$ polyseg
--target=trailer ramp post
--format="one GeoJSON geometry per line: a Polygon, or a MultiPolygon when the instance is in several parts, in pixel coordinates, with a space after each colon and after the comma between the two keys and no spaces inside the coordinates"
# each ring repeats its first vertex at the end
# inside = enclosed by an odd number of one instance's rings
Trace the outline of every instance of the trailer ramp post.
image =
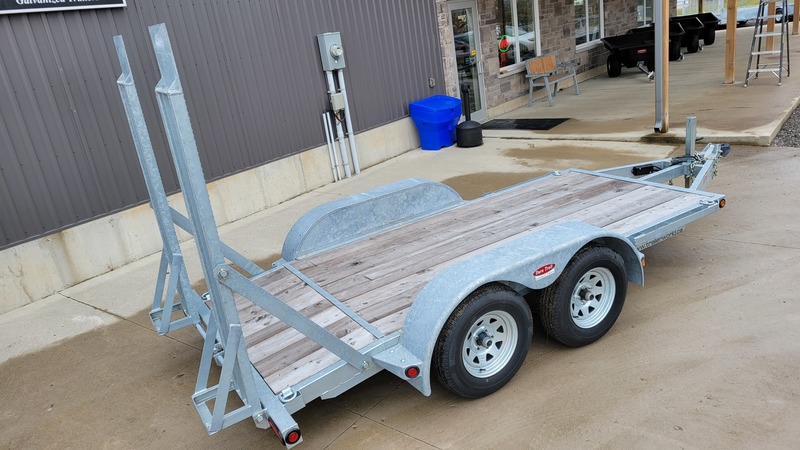
{"type": "Polygon", "coordinates": [[[250,416],[254,418],[260,403],[253,370],[247,355],[232,290],[220,282],[224,274],[215,268],[225,265],[224,246],[221,242],[217,231],[184,95],[173,53],[165,25],[160,24],[149,27],[152,42],[161,77],[155,89],[157,99],[162,119],[192,228],[194,232],[196,246],[212,300],[209,325],[205,338],[203,364],[198,382],[206,383],[210,364],[216,353],[223,352],[223,366],[220,381],[215,387],[202,389],[194,395],[195,406],[202,405],[198,408],[210,434],[250,416]],[[232,389],[241,397],[244,406],[228,414],[224,411],[228,396],[232,389]],[[205,403],[213,398],[215,403],[214,412],[209,412],[205,403]]]}
{"type": "Polygon", "coordinates": [[[150,205],[156,215],[157,223],[162,242],[162,256],[151,311],[149,316],[156,332],[161,335],[191,325],[199,326],[201,315],[207,317],[208,312],[199,295],[191,288],[171,215],[171,208],[168,204],[166,195],[147,128],[122,36],[114,36],[114,41],[121,69],[121,73],[117,83],[150,199],[150,205]],[[172,315],[180,310],[185,316],[172,321],[172,315]]]}
{"type": "Polygon", "coordinates": [[[211,204],[172,47],[164,23],[149,27],[152,42],[161,77],[155,89],[162,120],[188,213],[186,226],[192,229],[203,272],[208,285],[212,301],[209,323],[217,324],[206,333],[204,348],[204,363],[199,377],[194,400],[210,434],[250,416],[258,426],[265,428],[265,416],[269,425],[288,447],[297,444],[302,438],[284,403],[291,401],[273,393],[253,366],[248,356],[234,294],[238,293],[336,355],[361,372],[373,369],[375,365],[370,356],[360,352],[263,289],[254,282],[226,264],[226,245],[221,242],[212,211],[211,204]],[[215,386],[207,388],[211,362],[222,354],[223,367],[220,382],[215,386]],[[220,404],[225,403],[231,391],[235,391],[245,406],[228,414],[220,404]],[[207,403],[212,400],[215,404],[212,412],[207,403]]]}

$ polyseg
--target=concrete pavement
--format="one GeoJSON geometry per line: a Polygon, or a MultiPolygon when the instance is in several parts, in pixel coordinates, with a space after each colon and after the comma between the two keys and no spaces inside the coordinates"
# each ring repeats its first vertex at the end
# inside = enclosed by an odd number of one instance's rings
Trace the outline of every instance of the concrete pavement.
{"type": "MultiPolygon", "coordinates": [[[[655,86],[638,69],[624,69],[620,78],[609,78],[605,73],[580,84],[580,95],[575,96],[571,88],[566,88],[555,97],[555,104],[552,108],[541,98],[531,107],[522,107],[501,116],[505,118],[571,118],[567,122],[550,130],[534,133],[538,137],[549,139],[573,139],[621,141],[681,141],[685,133],[685,117],[695,113],[698,118],[698,135],[707,141],[767,146],[800,99],[800,77],[784,77],[782,86],[777,86],[778,79],[770,74],[762,74],[745,88],[743,83],[754,27],[737,29],[736,50],[736,84],[724,84],[725,30],[719,30],[714,44],[695,54],[686,54],[682,61],[674,61],[669,64],[670,133],[657,135],[653,131],[655,86]]],[[[488,136],[529,137],[530,131],[487,131],[488,136]]],[[[796,62],[800,46],[800,36],[790,36],[790,55],[796,62]]]]}
{"type": "MultiPolygon", "coordinates": [[[[800,258],[800,221],[792,200],[800,188],[796,175],[800,167],[800,149],[735,148],[710,187],[727,195],[729,205],[719,213],[691,225],[685,233],[647,250],[646,287],[631,286],[624,311],[611,332],[592,346],[572,350],[547,339],[538,326],[525,364],[510,385],[490,397],[470,402],[453,396],[437,386],[429,399],[389,375],[381,374],[334,400],[314,402],[295,415],[305,434],[304,448],[452,448],[518,447],[573,448],[756,446],[787,448],[800,438],[800,388],[793,382],[800,367],[800,320],[793,285],[800,258]]],[[[1,392],[0,439],[1,448],[119,448],[174,447],[280,448],[272,435],[245,421],[212,437],[206,435],[190,401],[202,343],[194,330],[181,330],[168,337],[159,337],[150,329],[146,314],[157,267],[155,257],[67,290],[41,309],[3,316],[2,340],[17,339],[22,347],[31,339],[97,327],[33,353],[22,354],[0,365],[1,392]]],[[[437,152],[416,151],[358,176],[222,229],[225,240],[255,259],[268,260],[277,252],[280,232],[304,207],[368,187],[372,182],[424,171],[459,187],[485,184],[490,190],[515,182],[517,177],[560,167],[563,148],[532,140],[524,147],[500,149],[447,149],[437,152]]],[[[649,159],[675,150],[671,147],[622,145],[615,152],[603,147],[578,148],[584,166],[599,166],[609,158],[649,159]]],[[[4,359],[21,352],[3,346],[4,359]]],[[[190,274],[199,272],[189,250],[190,274]]]]}
{"type": "MultiPolygon", "coordinates": [[[[796,177],[800,164],[798,149],[735,148],[732,156],[724,162],[710,190],[728,195],[728,208],[691,226],[686,233],[648,250],[647,285],[641,289],[632,287],[620,320],[604,339],[584,349],[567,349],[547,339],[538,329],[526,363],[512,383],[495,395],[474,402],[458,399],[437,388],[429,399],[388,375],[380,375],[335,400],[314,402],[296,416],[306,436],[305,448],[425,448],[530,447],[753,446],[787,447],[800,439],[800,389],[792,382],[800,366],[797,300],[791,293],[800,254],[800,216],[792,200],[800,188],[796,177]]],[[[0,404],[0,448],[132,448],[153,446],[190,447],[278,447],[274,437],[246,422],[208,438],[190,402],[202,342],[193,330],[182,330],[166,338],[154,335],[147,316],[160,255],[153,255],[0,317],[0,404]]],[[[652,83],[629,69],[617,80],[602,76],[582,84],[580,97],[564,91],[551,109],[541,102],[508,113],[505,117],[571,117],[568,121],[548,132],[487,132],[484,146],[470,149],[416,150],[362,172],[359,176],[336,183],[222,227],[222,239],[262,266],[276,259],[288,228],[302,213],[321,203],[411,176],[446,182],[468,199],[553,170],[575,167],[591,169],[659,158],[681,151],[680,145],[634,143],[652,134],[652,83]]],[[[710,65],[723,40],[671,66],[673,83],[684,82],[683,88],[672,86],[673,139],[682,140],[682,114],[698,113],[701,136],[767,143],[796,105],[800,78],[789,78],[780,88],[767,78],[746,88],[712,83],[723,67],[710,65]]],[[[198,284],[200,272],[192,241],[184,245],[190,275],[198,284]]]]}

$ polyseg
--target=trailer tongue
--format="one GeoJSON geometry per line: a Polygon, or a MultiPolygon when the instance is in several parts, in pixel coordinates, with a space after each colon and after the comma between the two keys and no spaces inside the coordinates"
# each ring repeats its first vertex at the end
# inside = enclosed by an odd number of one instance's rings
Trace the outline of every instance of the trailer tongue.
{"type": "Polygon", "coordinates": [[[314,208],[301,218],[289,232],[279,261],[265,271],[223,243],[218,235],[174,57],[164,24],[149,27],[162,77],[155,91],[188,213],[187,219],[168,205],[121,36],[114,37],[122,70],[118,83],[164,245],[151,316],[155,330],[163,334],[185,326],[195,326],[205,339],[193,402],[209,435],[250,417],[259,428],[271,428],[287,448],[302,442],[302,433],[291,415],[316,398],[332,398],[385,369],[429,396],[432,375],[454,394],[474,398],[491,394],[509,382],[524,361],[531,340],[533,307],[550,336],[567,345],[580,346],[595,342],[611,328],[622,309],[628,281],[643,285],[643,249],[679,233],[687,224],[724,207],[724,196],[702,191],[715,173],[718,158],[730,150],[726,145],[710,144],[695,154],[693,136],[688,140],[686,156],[593,172],[574,169],[554,173],[467,202],[446,185],[418,179],[407,180],[314,208]],[[190,288],[175,230],[176,226],[193,234],[210,293],[201,297],[190,288]],[[214,361],[222,367],[217,384],[210,381],[214,361]],[[237,394],[242,406],[228,407],[229,393],[237,394]],[[661,184],[683,176],[685,188],[661,184]]]}

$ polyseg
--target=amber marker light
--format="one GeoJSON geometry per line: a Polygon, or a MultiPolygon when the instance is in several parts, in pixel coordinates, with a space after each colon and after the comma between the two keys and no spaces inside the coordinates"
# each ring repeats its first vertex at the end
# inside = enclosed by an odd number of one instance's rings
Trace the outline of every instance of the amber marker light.
{"type": "Polygon", "coordinates": [[[719,202],[719,206],[720,208],[724,208],[726,204],[726,200],[725,199],[721,199],[719,202]]]}

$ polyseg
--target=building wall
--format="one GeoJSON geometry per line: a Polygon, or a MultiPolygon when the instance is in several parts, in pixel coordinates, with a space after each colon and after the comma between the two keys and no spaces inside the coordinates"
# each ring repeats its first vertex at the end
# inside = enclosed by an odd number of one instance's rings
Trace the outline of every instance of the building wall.
{"type": "MultiPolygon", "coordinates": [[[[121,267],[161,250],[162,245],[154,215],[148,204],[133,207],[23,243],[0,251],[0,314],[24,306],[81,282],[121,267]]],[[[329,183],[332,175],[326,146],[325,145],[210,182],[208,188],[216,221],[220,226],[248,216],[329,183]]],[[[356,142],[360,151],[362,168],[367,168],[419,146],[419,141],[415,127],[409,117],[356,134],[356,142]]],[[[170,205],[180,211],[185,211],[180,192],[169,197],[170,205]]],[[[179,239],[189,239],[188,235],[179,230],[179,239]]],[[[246,253],[248,249],[238,249],[246,253]]]]}
{"type": "MultiPolygon", "coordinates": [[[[595,68],[604,67],[608,53],[600,42],[578,52],[575,47],[574,0],[539,0],[539,23],[542,54],[554,54],[558,62],[571,62],[576,64],[579,72],[590,76],[596,72],[595,68]]],[[[494,40],[497,23],[496,0],[476,0],[479,16],[481,43],[481,52],[484,63],[484,79],[488,109],[502,113],[506,104],[520,105],[520,98],[527,95],[527,83],[524,70],[508,74],[500,74],[498,55],[499,51],[494,40]]],[[[610,36],[623,33],[636,26],[636,2],[629,0],[605,0],[604,7],[605,36],[610,36]]],[[[452,31],[448,29],[446,0],[437,0],[437,10],[440,29],[440,39],[444,64],[447,95],[457,96],[457,76],[452,53],[452,31]]]]}
{"type": "MultiPolygon", "coordinates": [[[[325,141],[321,115],[328,107],[327,88],[320,61],[316,34],[341,30],[347,67],[344,71],[354,128],[357,134],[408,116],[408,102],[443,92],[444,85],[438,37],[435,6],[430,0],[377,0],[366,2],[357,0],[301,1],[135,0],[125,8],[58,12],[0,15],[0,211],[0,249],[74,226],[147,201],[147,196],[115,82],[119,69],[111,37],[123,34],[137,81],[143,86],[153,87],[159,78],[146,26],[166,22],[173,43],[207,179],[215,180],[317,147],[325,141]],[[429,88],[429,78],[439,82],[429,88]]],[[[167,190],[173,193],[177,188],[151,87],[140,95],[167,190]]]]}

